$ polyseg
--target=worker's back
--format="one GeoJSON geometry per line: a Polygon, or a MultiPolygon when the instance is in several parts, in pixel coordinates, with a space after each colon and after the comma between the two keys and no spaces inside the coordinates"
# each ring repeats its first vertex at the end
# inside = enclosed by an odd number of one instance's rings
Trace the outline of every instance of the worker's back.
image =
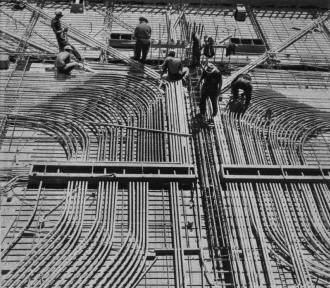
{"type": "Polygon", "coordinates": [[[250,90],[252,89],[251,80],[251,78],[250,77],[245,75],[246,74],[241,74],[243,75],[239,75],[239,76],[232,84],[232,88],[241,89],[246,90],[244,89],[250,90]]]}
{"type": "Polygon", "coordinates": [[[150,39],[151,35],[151,28],[147,23],[143,22],[139,24],[138,24],[135,29],[134,36],[136,39],[141,40],[146,40],[150,39]]]}
{"type": "Polygon", "coordinates": [[[65,51],[58,53],[55,64],[55,66],[59,68],[63,67],[68,63],[70,62],[70,53],[66,51],[65,51]]]}
{"type": "Polygon", "coordinates": [[[181,60],[175,57],[169,56],[165,59],[163,66],[167,67],[168,73],[169,75],[173,75],[178,74],[182,71],[182,64],[181,60]]]}
{"type": "Polygon", "coordinates": [[[234,101],[238,100],[239,96],[239,89],[243,90],[244,91],[242,95],[240,96],[243,96],[244,94],[245,100],[245,104],[247,107],[250,103],[252,94],[252,90],[251,77],[247,74],[241,74],[232,82],[231,86],[231,90],[234,101]]]}

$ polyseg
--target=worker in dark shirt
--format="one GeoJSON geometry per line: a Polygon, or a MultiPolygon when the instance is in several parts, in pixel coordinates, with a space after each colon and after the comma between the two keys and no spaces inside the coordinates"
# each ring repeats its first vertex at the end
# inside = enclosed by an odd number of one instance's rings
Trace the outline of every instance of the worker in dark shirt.
{"type": "Polygon", "coordinates": [[[151,28],[148,24],[147,25],[148,21],[145,17],[140,17],[139,20],[140,24],[137,25],[134,32],[134,36],[136,40],[134,55],[134,60],[140,61],[143,65],[144,64],[148,54],[150,47],[151,28]],[[141,56],[142,53],[142,58],[141,56]]]}
{"type": "Polygon", "coordinates": [[[236,44],[232,43],[229,43],[226,48],[226,52],[225,56],[227,57],[231,55],[235,55],[236,53],[236,44]]]}
{"type": "Polygon", "coordinates": [[[208,63],[208,60],[213,57],[215,56],[214,43],[214,41],[212,37],[205,36],[204,39],[204,44],[202,46],[203,54],[206,58],[206,63],[208,63]]]}
{"type": "Polygon", "coordinates": [[[241,74],[236,77],[236,78],[231,84],[231,91],[233,99],[233,101],[237,101],[239,97],[245,97],[245,106],[247,107],[250,103],[252,94],[252,90],[251,77],[249,74],[241,74]],[[243,94],[239,95],[239,89],[243,90],[243,94]]]}
{"type": "Polygon", "coordinates": [[[71,71],[75,68],[79,68],[80,67],[79,63],[75,62],[76,61],[71,61],[71,54],[69,54],[73,52],[71,45],[68,45],[64,47],[64,51],[59,52],[59,53],[57,56],[55,64],[56,67],[58,72],[63,74],[70,75],[71,71]]]}
{"type": "Polygon", "coordinates": [[[13,7],[12,5],[13,10],[19,11],[24,9],[26,6],[26,4],[21,2],[22,1],[15,0],[17,1],[12,1],[13,3],[13,7]]]}
{"type": "Polygon", "coordinates": [[[162,66],[162,78],[166,78],[169,81],[176,81],[180,80],[184,78],[188,72],[188,68],[187,67],[183,67],[182,62],[181,60],[175,57],[175,51],[171,50],[171,52],[170,50],[167,57],[166,57],[162,66]],[[167,71],[167,75],[164,76],[164,75],[167,71]]]}
{"type": "Polygon", "coordinates": [[[218,111],[218,99],[220,94],[222,83],[222,76],[219,70],[212,63],[208,63],[204,69],[201,77],[199,83],[204,82],[201,89],[200,112],[201,116],[205,119],[206,111],[206,106],[207,98],[209,97],[211,101],[213,110],[212,117],[216,116],[218,111]]]}
{"type": "Polygon", "coordinates": [[[62,28],[62,25],[60,20],[63,16],[63,14],[61,10],[56,10],[55,12],[55,16],[52,20],[51,22],[51,26],[55,34],[59,47],[59,52],[64,51],[64,47],[70,45],[72,49],[72,52],[75,57],[78,61],[82,61],[82,58],[78,51],[76,50],[74,46],[69,43],[67,36],[68,28],[62,28]]]}
{"type": "Polygon", "coordinates": [[[192,59],[191,68],[193,69],[199,66],[200,66],[201,50],[201,42],[197,35],[196,36],[196,32],[193,32],[192,35],[192,59]]]}

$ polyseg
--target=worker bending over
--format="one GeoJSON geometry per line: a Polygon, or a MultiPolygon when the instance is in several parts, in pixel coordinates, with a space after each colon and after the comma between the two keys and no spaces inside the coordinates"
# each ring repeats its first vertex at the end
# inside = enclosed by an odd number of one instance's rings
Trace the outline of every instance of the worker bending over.
{"type": "Polygon", "coordinates": [[[70,45],[72,49],[72,52],[75,57],[78,61],[82,61],[82,58],[78,51],[76,50],[74,46],[69,43],[67,35],[68,29],[69,28],[62,28],[62,25],[60,20],[63,16],[63,14],[61,10],[56,10],[55,12],[55,16],[52,20],[51,22],[51,26],[55,34],[58,43],[59,49],[60,52],[64,51],[64,47],[70,45]]]}
{"type": "Polygon", "coordinates": [[[204,82],[201,89],[200,112],[203,120],[205,120],[206,112],[206,106],[207,98],[209,97],[211,101],[212,105],[212,111],[213,109],[212,117],[216,117],[218,110],[218,99],[221,91],[222,83],[222,76],[220,72],[214,64],[208,63],[203,70],[199,83],[204,82]]]}
{"type": "Polygon", "coordinates": [[[169,81],[177,81],[183,79],[188,75],[188,71],[189,71],[187,67],[183,67],[182,62],[181,60],[175,57],[175,51],[171,50],[171,52],[170,50],[167,57],[166,57],[162,66],[162,71],[161,76],[169,81]],[[166,72],[168,73],[164,76],[163,76],[166,72]]]}
{"type": "Polygon", "coordinates": [[[148,53],[150,48],[151,28],[148,24],[148,20],[144,17],[140,17],[139,20],[140,24],[137,25],[134,32],[134,37],[136,40],[134,55],[134,60],[138,61],[144,64],[148,53]],[[142,58],[141,56],[142,53],[142,58]]]}
{"type": "Polygon", "coordinates": [[[82,66],[82,65],[74,61],[71,61],[71,58],[72,48],[70,45],[68,45],[64,47],[64,51],[58,53],[55,64],[56,67],[58,72],[61,73],[68,75],[70,75],[71,71],[75,68],[83,67],[82,66]]]}
{"type": "Polygon", "coordinates": [[[251,77],[249,74],[241,74],[236,77],[236,78],[231,84],[231,91],[233,99],[233,101],[237,101],[239,97],[245,97],[245,106],[247,107],[250,103],[252,94],[252,90],[251,77]],[[239,95],[239,89],[243,90],[243,94],[239,95]]]}

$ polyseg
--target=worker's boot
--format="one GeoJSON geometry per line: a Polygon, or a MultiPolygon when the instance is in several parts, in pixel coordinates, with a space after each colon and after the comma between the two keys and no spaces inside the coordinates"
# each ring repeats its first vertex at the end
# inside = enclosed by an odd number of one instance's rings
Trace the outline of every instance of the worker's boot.
{"type": "Polygon", "coordinates": [[[209,121],[208,119],[207,126],[210,127],[214,127],[215,126],[214,121],[214,120],[212,117],[209,121]]]}

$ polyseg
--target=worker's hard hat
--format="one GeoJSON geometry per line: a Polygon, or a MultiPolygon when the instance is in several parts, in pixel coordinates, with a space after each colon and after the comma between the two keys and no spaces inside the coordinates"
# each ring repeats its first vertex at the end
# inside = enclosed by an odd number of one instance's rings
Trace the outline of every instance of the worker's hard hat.
{"type": "Polygon", "coordinates": [[[58,16],[63,16],[62,10],[58,9],[56,10],[55,11],[55,15],[58,16]]]}
{"type": "Polygon", "coordinates": [[[72,51],[73,50],[71,46],[70,45],[66,45],[64,48],[65,51],[72,51]]]}

